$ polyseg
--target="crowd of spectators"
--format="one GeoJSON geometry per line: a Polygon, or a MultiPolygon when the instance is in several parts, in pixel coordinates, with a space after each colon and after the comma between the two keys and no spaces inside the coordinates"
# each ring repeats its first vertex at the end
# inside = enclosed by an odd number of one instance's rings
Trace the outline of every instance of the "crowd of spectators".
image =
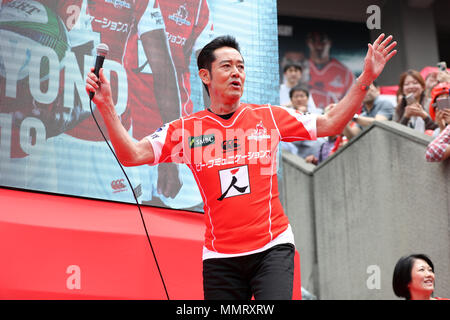
{"type": "MultiPolygon", "coordinates": [[[[415,130],[433,137],[434,139],[427,148],[425,155],[426,161],[442,161],[450,157],[450,72],[442,70],[429,72],[424,78],[418,70],[408,70],[400,75],[396,97],[380,94],[380,87],[375,83],[370,85],[360,110],[347,125],[343,132],[337,136],[322,138],[312,141],[282,142],[282,148],[305,159],[307,163],[319,164],[326,159],[343,145],[356,136],[365,128],[369,127],[374,121],[394,121],[415,130]]],[[[287,107],[292,108],[304,113],[325,113],[335,106],[334,102],[322,109],[316,106],[309,90],[309,83],[302,78],[303,70],[301,66],[295,63],[285,64],[283,76],[284,81],[280,86],[280,104],[287,107]]]]}

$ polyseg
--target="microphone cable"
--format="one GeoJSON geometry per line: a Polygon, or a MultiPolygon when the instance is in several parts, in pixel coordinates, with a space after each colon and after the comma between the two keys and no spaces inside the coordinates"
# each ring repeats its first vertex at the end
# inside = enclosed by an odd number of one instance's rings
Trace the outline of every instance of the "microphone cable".
{"type": "Polygon", "coordinates": [[[100,126],[94,114],[92,106],[92,98],[89,99],[90,111],[92,116],[102,136],[120,167],[130,187],[138,209],[149,245],[154,259],[156,264],[157,269],[166,294],[167,300],[170,300],[168,292],[165,283],[155,252],[149,235],[143,215],[141,208],[130,180],[125,171],[122,165],[116,155],[113,149],[109,143],[100,126]]]}

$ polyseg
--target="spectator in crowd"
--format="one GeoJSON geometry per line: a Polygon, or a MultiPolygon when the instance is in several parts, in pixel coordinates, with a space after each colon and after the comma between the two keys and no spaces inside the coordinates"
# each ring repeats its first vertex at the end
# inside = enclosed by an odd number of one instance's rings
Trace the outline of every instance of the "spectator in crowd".
{"type": "Polygon", "coordinates": [[[308,112],[308,108],[309,92],[307,89],[302,86],[295,86],[289,91],[289,95],[291,103],[289,106],[291,106],[296,110],[301,112],[304,113],[308,112]]]}
{"type": "Polygon", "coordinates": [[[294,62],[288,62],[283,69],[283,82],[280,86],[280,105],[285,106],[290,105],[291,101],[289,97],[290,93],[290,90],[294,87],[299,85],[301,80],[302,76],[303,69],[302,69],[301,65],[294,62]]]}
{"type": "MultiPolygon", "coordinates": [[[[338,150],[341,146],[345,145],[348,141],[344,135],[340,134],[341,135],[336,135],[330,136],[320,140],[317,144],[316,152],[305,157],[305,161],[312,164],[317,165],[321,163],[338,150]]],[[[325,108],[325,114],[327,114],[331,109],[335,107],[336,104],[331,104],[325,108]]]]}
{"type": "MultiPolygon", "coordinates": [[[[319,138],[316,140],[306,140],[290,142],[281,142],[281,148],[294,154],[304,158],[309,155],[318,153],[320,146],[327,139],[323,138],[319,138]]],[[[294,109],[303,113],[309,112],[312,113],[320,113],[314,108],[308,107],[308,102],[310,98],[309,91],[304,87],[299,85],[292,88],[289,93],[291,103],[287,106],[294,108],[294,109]]]]}
{"type": "Polygon", "coordinates": [[[434,266],[430,258],[424,254],[413,254],[411,255],[400,258],[395,267],[393,275],[393,288],[394,292],[398,297],[402,297],[408,300],[448,300],[448,299],[436,297],[432,297],[435,281],[434,266]]]}
{"type": "Polygon", "coordinates": [[[429,109],[430,115],[434,121],[435,118],[439,127],[435,131],[436,137],[428,146],[426,152],[426,160],[430,162],[438,162],[447,159],[450,155],[450,99],[449,95],[450,89],[450,83],[446,82],[439,84],[433,88],[431,95],[431,100],[429,109]]]}
{"type": "Polygon", "coordinates": [[[394,117],[394,121],[402,124],[421,132],[425,132],[425,130],[433,130],[437,128],[437,124],[433,121],[424,108],[425,98],[425,81],[419,72],[415,70],[408,70],[401,75],[399,85],[399,92],[402,96],[401,102],[396,106],[394,117]],[[408,103],[406,97],[412,94],[414,102],[408,103]]]}
{"type": "Polygon", "coordinates": [[[429,73],[428,73],[425,78],[425,98],[424,107],[428,106],[431,100],[431,92],[433,88],[434,87],[439,83],[438,78],[438,73],[437,71],[433,71],[429,73]]]}
{"type": "Polygon", "coordinates": [[[363,128],[367,127],[374,121],[381,121],[392,120],[393,115],[394,111],[394,106],[389,100],[381,98],[379,88],[376,84],[371,84],[363,101],[363,105],[361,114],[355,114],[353,121],[355,125],[349,123],[344,130],[344,134],[349,140],[355,136],[360,133],[363,128]]]}
{"type": "MultiPolygon", "coordinates": [[[[280,105],[285,106],[292,106],[291,94],[291,90],[295,87],[301,86],[307,88],[302,82],[302,78],[303,70],[300,64],[292,62],[288,62],[283,68],[284,82],[280,86],[280,105]]],[[[314,102],[310,97],[307,101],[308,109],[316,109],[314,102]]],[[[309,91],[308,96],[309,98],[309,91]]]]}

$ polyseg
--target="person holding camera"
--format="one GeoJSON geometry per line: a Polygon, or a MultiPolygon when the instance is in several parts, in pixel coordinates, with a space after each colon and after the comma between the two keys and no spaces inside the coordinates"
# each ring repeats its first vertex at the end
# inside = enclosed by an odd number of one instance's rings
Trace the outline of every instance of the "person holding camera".
{"type": "Polygon", "coordinates": [[[394,116],[394,121],[402,124],[421,132],[425,132],[427,130],[433,130],[437,128],[437,124],[433,121],[426,111],[423,106],[425,101],[425,81],[419,72],[415,70],[408,70],[401,75],[399,86],[399,93],[402,97],[396,108],[394,116]]]}
{"type": "Polygon", "coordinates": [[[450,95],[449,97],[450,89],[450,82],[438,83],[432,90],[431,95],[431,100],[429,110],[431,118],[437,122],[438,127],[435,131],[436,138],[428,145],[425,156],[427,161],[432,162],[438,162],[447,159],[450,155],[450,95]]]}

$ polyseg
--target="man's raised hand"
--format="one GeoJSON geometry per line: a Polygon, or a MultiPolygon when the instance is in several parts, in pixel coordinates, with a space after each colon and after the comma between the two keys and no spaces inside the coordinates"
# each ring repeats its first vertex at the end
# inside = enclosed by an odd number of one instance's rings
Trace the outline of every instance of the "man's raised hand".
{"type": "Polygon", "coordinates": [[[368,51],[364,61],[364,72],[366,77],[372,81],[369,82],[372,82],[380,75],[386,64],[397,52],[397,50],[393,50],[397,44],[397,42],[391,40],[393,39],[392,35],[388,36],[385,40],[385,34],[383,33],[377,38],[373,44],[368,44],[368,51]]]}

